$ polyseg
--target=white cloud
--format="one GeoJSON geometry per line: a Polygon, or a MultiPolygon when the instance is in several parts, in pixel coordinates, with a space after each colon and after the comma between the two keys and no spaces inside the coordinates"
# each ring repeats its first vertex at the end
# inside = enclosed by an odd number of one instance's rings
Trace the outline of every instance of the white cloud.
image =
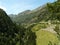
{"type": "Polygon", "coordinates": [[[4,6],[0,6],[0,8],[6,11],[7,10],[4,6]]]}
{"type": "Polygon", "coordinates": [[[6,11],[7,9],[4,7],[2,2],[0,0],[0,8],[6,11]]]}

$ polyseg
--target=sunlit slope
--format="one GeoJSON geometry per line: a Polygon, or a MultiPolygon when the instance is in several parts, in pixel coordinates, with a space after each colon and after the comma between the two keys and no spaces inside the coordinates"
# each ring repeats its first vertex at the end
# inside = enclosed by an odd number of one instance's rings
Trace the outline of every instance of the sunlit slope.
{"type": "Polygon", "coordinates": [[[39,30],[42,29],[46,28],[50,25],[46,24],[41,23],[43,24],[40,23],[35,24],[32,28],[33,33],[34,32],[39,30]]]}
{"type": "Polygon", "coordinates": [[[56,44],[57,45],[58,41],[57,34],[53,32],[51,32],[52,30],[50,28],[50,31],[46,30],[41,30],[43,29],[47,29],[48,27],[52,28],[50,27],[53,26],[46,23],[42,24],[44,23],[41,24],[39,23],[35,25],[34,25],[31,30],[36,33],[36,45],[47,45],[51,43],[52,45],[56,44]]]}
{"type": "Polygon", "coordinates": [[[58,42],[57,35],[54,34],[50,32],[42,30],[38,30],[40,31],[36,31],[36,36],[37,36],[36,40],[36,44],[39,45],[49,45],[47,44],[52,43],[52,45],[56,44],[57,45],[58,42]]]}

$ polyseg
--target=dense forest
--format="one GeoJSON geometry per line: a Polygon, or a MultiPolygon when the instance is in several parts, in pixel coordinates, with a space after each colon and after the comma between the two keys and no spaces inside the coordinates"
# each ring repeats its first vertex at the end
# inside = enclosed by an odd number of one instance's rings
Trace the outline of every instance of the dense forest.
{"type": "Polygon", "coordinates": [[[3,9],[0,9],[0,45],[60,45],[60,0],[58,0],[52,3],[47,3],[47,4],[37,8],[33,10],[27,10],[20,13],[16,15],[12,14],[8,15],[3,9]]]}

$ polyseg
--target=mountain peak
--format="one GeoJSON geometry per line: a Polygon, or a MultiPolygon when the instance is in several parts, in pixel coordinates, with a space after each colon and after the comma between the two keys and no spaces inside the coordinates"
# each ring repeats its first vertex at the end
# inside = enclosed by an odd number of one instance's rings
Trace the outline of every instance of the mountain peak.
{"type": "Polygon", "coordinates": [[[19,15],[27,14],[32,11],[30,10],[26,10],[18,14],[19,15]]]}

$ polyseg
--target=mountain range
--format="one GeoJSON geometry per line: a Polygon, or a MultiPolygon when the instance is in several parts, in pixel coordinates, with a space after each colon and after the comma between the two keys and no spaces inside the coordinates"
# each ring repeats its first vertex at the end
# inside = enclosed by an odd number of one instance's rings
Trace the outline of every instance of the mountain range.
{"type": "Polygon", "coordinates": [[[26,10],[22,12],[15,15],[13,14],[9,15],[13,22],[20,24],[28,24],[37,23],[43,21],[52,21],[50,20],[54,21],[58,20],[59,15],[58,17],[58,15],[53,15],[55,14],[51,15],[53,13],[50,13],[47,6],[49,4],[45,4],[45,5],[39,7],[33,10],[26,10]],[[57,17],[57,18],[56,19],[56,17],[57,17]],[[53,18],[53,19],[52,20],[52,18],[53,18]]]}

